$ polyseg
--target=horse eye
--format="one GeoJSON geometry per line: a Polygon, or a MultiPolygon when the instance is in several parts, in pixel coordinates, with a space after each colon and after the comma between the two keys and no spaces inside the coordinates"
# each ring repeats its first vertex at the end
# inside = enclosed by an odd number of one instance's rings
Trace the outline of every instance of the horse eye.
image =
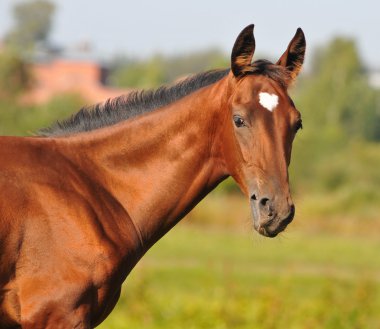
{"type": "Polygon", "coordinates": [[[235,115],[233,118],[235,125],[235,126],[239,128],[240,127],[244,126],[245,124],[244,120],[239,116],[235,115]]]}
{"type": "Polygon", "coordinates": [[[299,129],[303,129],[303,127],[302,120],[300,120],[296,123],[295,128],[296,133],[299,129]]]}

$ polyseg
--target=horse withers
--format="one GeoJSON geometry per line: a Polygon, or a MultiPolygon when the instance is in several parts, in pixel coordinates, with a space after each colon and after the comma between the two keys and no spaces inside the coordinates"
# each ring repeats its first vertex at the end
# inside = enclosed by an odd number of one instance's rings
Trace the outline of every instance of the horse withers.
{"type": "Polygon", "coordinates": [[[122,283],[143,254],[220,182],[231,174],[249,200],[255,229],[262,235],[274,237],[292,221],[295,211],[289,190],[288,173],[293,139],[302,125],[301,118],[287,92],[288,87],[296,78],[304,61],[305,39],[302,30],[298,29],[285,52],[275,64],[265,60],[252,61],[255,48],[252,24],[240,33],[232,50],[231,69],[200,73],[176,84],[153,91],[135,92],[80,111],[69,119],[41,131],[39,137],[0,137],[0,180],[2,195],[0,199],[0,328],[93,328],[104,320],[112,310],[118,300],[122,283]]]}

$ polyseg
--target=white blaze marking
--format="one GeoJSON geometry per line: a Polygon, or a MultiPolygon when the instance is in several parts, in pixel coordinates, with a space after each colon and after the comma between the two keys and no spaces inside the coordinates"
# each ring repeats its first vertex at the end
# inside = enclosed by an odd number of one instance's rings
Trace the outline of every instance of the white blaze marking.
{"type": "Polygon", "coordinates": [[[259,95],[259,101],[262,106],[268,110],[272,112],[276,107],[278,104],[278,96],[274,94],[270,94],[265,92],[261,92],[259,95]]]}

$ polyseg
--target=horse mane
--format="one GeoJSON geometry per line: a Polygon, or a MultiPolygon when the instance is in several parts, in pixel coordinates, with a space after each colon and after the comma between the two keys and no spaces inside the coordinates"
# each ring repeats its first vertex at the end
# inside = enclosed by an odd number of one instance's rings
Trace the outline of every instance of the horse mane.
{"type": "Polygon", "coordinates": [[[120,96],[92,106],[83,108],[78,112],[65,120],[57,122],[50,127],[41,129],[38,133],[39,136],[49,137],[70,135],[76,133],[94,130],[103,127],[113,125],[121,121],[147,113],[176,101],[201,88],[205,87],[218,81],[228,74],[229,70],[213,70],[193,75],[178,82],[172,85],[162,86],[155,90],[139,90],[133,91],[128,94],[120,96]]]}
{"type": "MultiPolygon", "coordinates": [[[[37,136],[48,137],[66,136],[82,132],[89,131],[116,124],[118,122],[150,112],[174,102],[194,92],[199,89],[212,84],[220,80],[229,73],[230,69],[224,69],[220,70],[212,70],[193,75],[183,80],[172,85],[162,86],[155,90],[137,90],[125,95],[120,96],[92,106],[82,108],[81,110],[67,119],[62,121],[58,121],[50,127],[44,128],[37,132],[37,136]]],[[[265,60],[258,60],[251,65],[251,69],[245,74],[263,75],[267,76],[283,85],[286,85],[287,77],[286,70],[281,67],[265,60]]]]}

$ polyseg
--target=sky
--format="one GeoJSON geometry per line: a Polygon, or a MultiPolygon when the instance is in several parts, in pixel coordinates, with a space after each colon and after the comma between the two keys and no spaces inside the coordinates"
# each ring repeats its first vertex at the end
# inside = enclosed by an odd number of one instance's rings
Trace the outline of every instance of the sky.
{"type": "MultiPolygon", "coordinates": [[[[149,1],[145,0],[51,0],[57,6],[51,38],[56,45],[69,46],[85,41],[90,43],[99,55],[105,57],[117,54],[123,54],[145,58],[157,53],[164,54],[181,54],[216,47],[229,54],[238,34],[247,24],[255,23],[256,53],[267,54],[273,58],[279,57],[286,48],[298,27],[302,28],[306,36],[307,44],[306,62],[311,59],[309,55],[317,48],[325,44],[336,35],[355,38],[362,58],[367,68],[380,69],[380,0],[287,0],[232,0],[221,0],[217,1],[197,0],[186,1],[174,0],[149,1]]],[[[20,0],[0,0],[0,38],[12,27],[12,7],[20,0]]]]}

